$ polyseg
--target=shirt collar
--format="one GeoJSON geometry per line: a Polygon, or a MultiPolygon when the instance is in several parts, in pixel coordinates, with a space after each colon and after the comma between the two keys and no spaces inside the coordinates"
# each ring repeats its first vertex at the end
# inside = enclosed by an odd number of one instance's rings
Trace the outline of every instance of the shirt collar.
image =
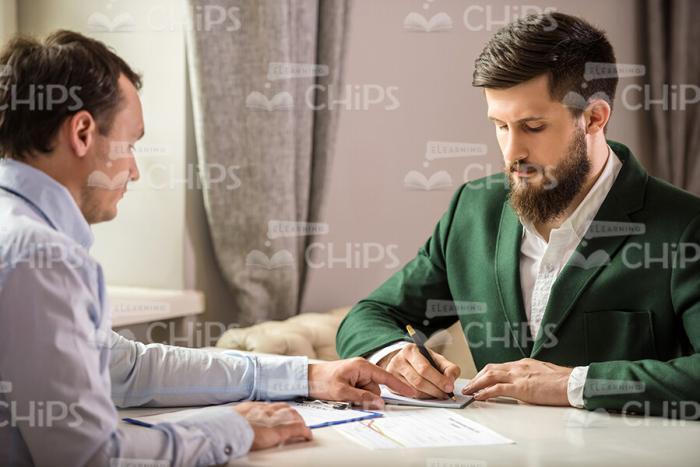
{"type": "Polygon", "coordinates": [[[39,212],[54,229],[68,236],[88,250],[93,244],[94,238],[90,227],[67,188],[62,185],[45,173],[26,164],[12,159],[2,158],[0,162],[0,188],[13,193],[23,199],[39,212]]]}
{"type": "MultiPolygon", "coordinates": [[[[612,149],[608,145],[608,156],[604,167],[600,175],[583,200],[575,210],[562,224],[558,229],[553,229],[551,232],[571,230],[580,242],[583,238],[586,230],[592,221],[603,202],[607,196],[622,166],[622,163],[612,149]]],[[[537,231],[532,223],[521,218],[520,221],[523,226],[523,234],[533,235],[541,239],[541,235],[537,231]]]]}

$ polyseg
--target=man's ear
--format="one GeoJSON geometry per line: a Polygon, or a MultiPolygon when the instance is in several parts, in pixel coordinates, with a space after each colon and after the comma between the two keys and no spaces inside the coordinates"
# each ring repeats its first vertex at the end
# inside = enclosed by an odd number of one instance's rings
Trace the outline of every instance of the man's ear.
{"type": "Polygon", "coordinates": [[[77,156],[82,158],[88,153],[89,149],[94,142],[97,129],[97,125],[91,114],[87,111],[83,110],[76,113],[69,119],[68,126],[68,139],[70,147],[77,156]]]}
{"type": "Polygon", "coordinates": [[[591,101],[584,112],[584,116],[586,124],[586,132],[589,134],[593,134],[599,131],[604,131],[611,114],[611,108],[607,101],[599,98],[591,101]]]}

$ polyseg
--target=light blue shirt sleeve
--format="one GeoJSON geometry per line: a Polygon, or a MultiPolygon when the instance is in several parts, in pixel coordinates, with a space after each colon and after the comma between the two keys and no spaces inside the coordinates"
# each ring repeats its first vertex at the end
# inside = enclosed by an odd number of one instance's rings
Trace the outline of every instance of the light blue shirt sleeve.
{"type": "Polygon", "coordinates": [[[112,384],[112,398],[118,407],[153,406],[181,406],[218,404],[238,400],[287,400],[308,394],[307,357],[265,357],[233,352],[221,353],[156,344],[145,345],[141,343],[128,340],[116,333],[112,333],[110,373],[112,384]]]}
{"type": "Polygon", "coordinates": [[[135,459],[152,461],[154,465],[199,466],[225,463],[246,453],[254,440],[249,423],[228,406],[174,424],[164,423],[151,429],[120,423],[115,407],[213,404],[244,399],[283,399],[307,394],[307,362],[305,358],[267,358],[209,353],[205,351],[136,343],[112,333],[108,317],[101,314],[100,305],[90,284],[94,279],[85,265],[63,262],[53,263],[51,268],[20,262],[9,271],[5,268],[0,291],[0,379],[6,388],[0,396],[0,465],[16,465],[29,458],[36,466],[104,466],[127,465],[135,459]],[[49,406],[55,417],[15,416],[49,406]]]}

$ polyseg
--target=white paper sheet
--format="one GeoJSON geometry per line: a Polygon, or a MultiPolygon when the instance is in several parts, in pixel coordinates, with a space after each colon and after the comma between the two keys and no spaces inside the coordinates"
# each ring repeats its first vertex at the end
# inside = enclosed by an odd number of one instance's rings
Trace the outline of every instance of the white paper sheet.
{"type": "Polygon", "coordinates": [[[381,384],[381,396],[387,404],[415,406],[421,407],[444,408],[462,408],[469,404],[473,398],[469,396],[462,395],[461,390],[468,382],[468,380],[458,379],[455,383],[454,393],[456,401],[449,399],[442,400],[440,399],[417,399],[406,397],[393,393],[390,389],[381,384]]]}
{"type": "Polygon", "coordinates": [[[513,441],[473,421],[462,416],[460,412],[441,409],[427,409],[423,410],[410,410],[386,413],[386,417],[335,426],[336,430],[349,439],[369,449],[411,448],[490,445],[515,443],[513,441]]]}

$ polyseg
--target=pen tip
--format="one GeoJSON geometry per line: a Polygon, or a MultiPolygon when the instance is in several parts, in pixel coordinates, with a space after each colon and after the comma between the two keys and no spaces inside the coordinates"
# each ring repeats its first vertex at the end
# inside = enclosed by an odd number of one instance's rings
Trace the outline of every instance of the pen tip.
{"type": "Polygon", "coordinates": [[[451,396],[451,398],[453,401],[457,401],[456,397],[454,396],[455,395],[451,396]]]}

